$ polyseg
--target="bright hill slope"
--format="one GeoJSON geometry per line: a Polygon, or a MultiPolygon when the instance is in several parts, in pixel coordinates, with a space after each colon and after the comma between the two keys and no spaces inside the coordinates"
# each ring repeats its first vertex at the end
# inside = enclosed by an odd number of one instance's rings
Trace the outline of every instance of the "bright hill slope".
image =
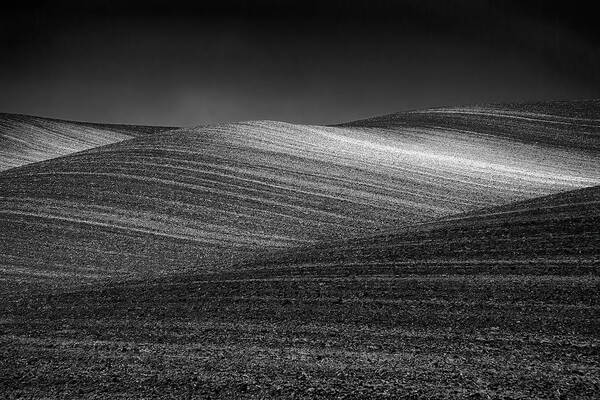
{"type": "Polygon", "coordinates": [[[366,235],[380,229],[390,229],[502,204],[600,184],[598,135],[600,124],[593,119],[557,126],[551,137],[561,140],[548,140],[547,121],[516,121],[510,116],[462,115],[458,123],[455,117],[435,114],[446,125],[437,126],[407,117],[405,122],[378,126],[323,127],[261,121],[176,130],[145,136],[0,173],[0,258],[4,277],[12,282],[62,277],[63,281],[180,271],[187,269],[206,270],[225,267],[260,250],[309,245],[318,241],[366,235]]]}
{"type": "Polygon", "coordinates": [[[166,130],[174,128],[125,125],[100,124],[77,122],[13,114],[0,114],[0,171],[32,163],[66,155],[95,147],[130,139],[131,137],[143,135],[166,130]]]}

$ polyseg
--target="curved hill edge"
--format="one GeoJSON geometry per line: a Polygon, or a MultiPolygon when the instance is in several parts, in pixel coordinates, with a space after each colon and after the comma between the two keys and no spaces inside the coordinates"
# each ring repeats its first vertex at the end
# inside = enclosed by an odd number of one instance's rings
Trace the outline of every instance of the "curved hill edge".
{"type": "Polygon", "coordinates": [[[158,127],[137,125],[107,124],[71,121],[18,114],[0,113],[0,171],[6,170],[41,161],[47,160],[104,145],[123,141],[135,137],[150,135],[172,129],[171,127],[158,127]]]}
{"type": "Polygon", "coordinates": [[[388,230],[371,235],[340,240],[324,241],[311,245],[257,255],[254,260],[238,266],[239,269],[263,269],[272,266],[284,267],[307,265],[345,265],[405,263],[409,265],[420,264],[476,265],[503,264],[513,265],[538,263],[584,265],[593,266],[600,263],[600,186],[569,191],[451,216],[428,222],[406,226],[395,230],[388,230]]]}
{"type": "Polygon", "coordinates": [[[459,132],[475,130],[479,133],[513,140],[526,144],[539,143],[562,148],[576,148],[597,155],[600,151],[600,99],[591,100],[543,102],[523,104],[517,103],[503,103],[487,105],[475,105],[456,107],[443,107],[394,113],[340,124],[336,126],[368,129],[377,128],[393,129],[418,126],[424,128],[452,130],[459,132]]]}
{"type": "Polygon", "coordinates": [[[37,119],[61,123],[78,124],[76,125],[100,128],[107,128],[124,133],[128,133],[133,137],[142,136],[149,134],[153,134],[166,131],[179,129],[182,127],[155,125],[130,124],[94,122],[74,120],[25,114],[19,113],[8,113],[0,112],[0,119],[9,118],[20,119],[24,120],[31,119],[37,119]]]}
{"type": "Polygon", "coordinates": [[[583,120],[599,121],[597,111],[590,112],[590,106],[595,107],[600,107],[600,99],[596,98],[589,99],[544,101],[519,103],[509,102],[487,103],[475,103],[465,104],[460,106],[450,105],[426,108],[416,108],[354,120],[329,125],[332,126],[353,126],[357,127],[366,126],[376,123],[391,122],[396,117],[400,117],[409,114],[432,112],[443,112],[449,110],[454,110],[481,109],[485,108],[501,110],[505,111],[509,110],[517,112],[527,110],[528,112],[541,111],[557,117],[564,117],[568,119],[576,118],[583,120]],[[563,109],[566,105],[568,112],[563,109]]]}

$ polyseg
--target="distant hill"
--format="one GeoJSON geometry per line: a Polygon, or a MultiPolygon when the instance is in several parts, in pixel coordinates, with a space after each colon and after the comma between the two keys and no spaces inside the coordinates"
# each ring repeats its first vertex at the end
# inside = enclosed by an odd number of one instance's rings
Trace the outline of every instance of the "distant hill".
{"type": "Polygon", "coordinates": [[[91,148],[121,141],[136,136],[154,133],[174,128],[127,125],[101,124],[69,121],[15,114],[0,113],[0,171],[32,163],[66,155],[91,148]]]}
{"type": "Polygon", "coordinates": [[[595,152],[600,151],[600,100],[593,100],[544,102],[525,104],[514,103],[458,107],[445,107],[396,113],[342,124],[339,126],[358,127],[371,127],[397,129],[415,126],[428,127],[438,130],[448,129],[462,131],[474,130],[478,133],[504,138],[523,143],[542,143],[553,146],[574,147],[595,152]]]}

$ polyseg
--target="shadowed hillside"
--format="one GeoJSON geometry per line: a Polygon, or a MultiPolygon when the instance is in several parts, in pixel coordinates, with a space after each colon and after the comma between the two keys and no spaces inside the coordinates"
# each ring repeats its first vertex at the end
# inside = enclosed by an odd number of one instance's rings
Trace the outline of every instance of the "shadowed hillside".
{"type": "Polygon", "coordinates": [[[129,282],[53,295],[47,293],[2,303],[4,336],[0,352],[7,390],[26,396],[41,393],[64,393],[91,398],[115,393],[149,398],[195,396],[234,398],[395,398],[407,395],[423,398],[547,398],[559,393],[562,398],[595,398],[598,389],[600,334],[600,186],[550,196],[421,225],[388,234],[297,249],[227,272],[129,282]]]}
{"type": "Polygon", "coordinates": [[[168,130],[174,128],[126,125],[99,124],[68,121],[22,115],[0,113],[0,171],[32,163],[66,155],[95,147],[122,141],[137,136],[168,130]]]}
{"type": "Polygon", "coordinates": [[[595,153],[600,149],[600,100],[584,100],[580,101],[564,101],[524,104],[504,104],[461,107],[450,107],[411,111],[381,116],[347,123],[339,126],[364,127],[373,127],[399,129],[403,127],[420,126],[440,130],[446,129],[464,131],[474,130],[480,134],[506,138],[521,143],[541,143],[555,147],[577,148],[595,153]]]}
{"type": "Polygon", "coordinates": [[[600,261],[600,187],[592,187],[558,194],[442,219],[429,223],[411,226],[395,231],[374,236],[320,244],[315,246],[295,249],[259,258],[259,265],[271,265],[280,268],[286,265],[311,267],[311,273],[330,273],[337,268],[346,269],[346,273],[354,273],[353,266],[367,267],[372,273],[379,270],[382,274],[389,268],[404,266],[407,270],[414,267],[426,269],[438,264],[446,268],[486,270],[491,266],[504,268],[523,269],[526,273],[531,265],[543,266],[551,271],[562,265],[595,270],[600,261]]]}
{"type": "Polygon", "coordinates": [[[585,145],[573,140],[547,140],[546,121],[529,122],[521,127],[510,117],[501,116],[489,122],[484,116],[467,114],[458,122],[449,115],[447,126],[436,127],[409,119],[401,124],[378,127],[321,127],[262,121],[183,129],[145,136],[0,173],[1,234],[0,257],[4,276],[11,282],[45,281],[76,282],[88,279],[223,268],[265,249],[279,249],[338,238],[366,235],[381,229],[390,229],[456,214],[600,183],[595,120],[574,122],[560,132],[565,137],[591,138],[585,145]],[[529,140],[514,139],[519,132],[529,140]],[[492,122],[498,126],[498,132],[490,130],[492,122]],[[504,133],[506,124],[510,124],[510,135],[504,133]]]}

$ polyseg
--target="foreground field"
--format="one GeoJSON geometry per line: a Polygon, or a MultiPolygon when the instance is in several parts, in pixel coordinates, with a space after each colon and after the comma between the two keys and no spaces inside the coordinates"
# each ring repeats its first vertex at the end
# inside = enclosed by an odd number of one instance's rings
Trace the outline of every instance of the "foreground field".
{"type": "Polygon", "coordinates": [[[185,396],[219,398],[391,398],[416,396],[430,398],[595,398],[600,388],[600,277],[596,268],[527,263],[520,265],[455,266],[412,264],[389,265],[380,272],[375,268],[329,272],[325,269],[310,274],[289,270],[258,278],[254,271],[225,274],[200,275],[179,281],[128,283],[107,288],[52,295],[38,295],[3,303],[0,345],[1,386],[8,398],[30,397],[125,398],[180,398],[185,396]]]}
{"type": "Polygon", "coordinates": [[[600,388],[600,272],[598,265],[600,234],[600,187],[596,187],[536,199],[372,237],[330,243],[257,257],[255,261],[229,272],[177,275],[155,281],[129,281],[106,286],[8,296],[2,307],[2,383],[11,397],[54,396],[132,398],[198,397],[221,398],[396,398],[400,397],[457,398],[595,398],[600,388]]]}

